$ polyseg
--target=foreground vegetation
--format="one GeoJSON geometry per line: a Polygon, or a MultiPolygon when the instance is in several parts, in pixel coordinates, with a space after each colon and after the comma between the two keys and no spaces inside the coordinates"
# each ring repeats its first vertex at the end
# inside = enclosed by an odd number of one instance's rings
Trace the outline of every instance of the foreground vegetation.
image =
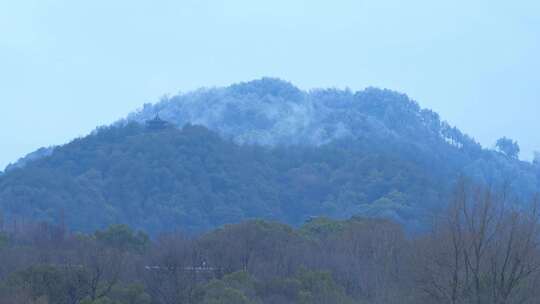
{"type": "Polygon", "coordinates": [[[196,236],[188,236],[179,232],[162,235],[153,239],[124,225],[114,225],[91,234],[69,233],[64,226],[22,223],[15,229],[4,229],[0,238],[0,303],[122,304],[179,303],[326,303],[535,303],[539,296],[540,265],[539,228],[537,202],[529,202],[527,211],[512,208],[514,202],[502,191],[473,186],[461,181],[453,194],[450,209],[436,221],[431,232],[420,235],[407,235],[399,224],[386,220],[355,217],[343,222],[324,218],[313,218],[297,229],[279,223],[256,220],[230,225],[196,236]]]}

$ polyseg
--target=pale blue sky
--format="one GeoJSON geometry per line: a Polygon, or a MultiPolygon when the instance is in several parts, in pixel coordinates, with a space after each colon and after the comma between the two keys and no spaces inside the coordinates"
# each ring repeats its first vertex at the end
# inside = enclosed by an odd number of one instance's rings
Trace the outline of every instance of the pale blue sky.
{"type": "Polygon", "coordinates": [[[219,86],[266,76],[279,77],[292,82],[301,88],[330,87],[361,89],[367,86],[386,87],[406,93],[423,107],[431,108],[440,113],[442,117],[477,139],[485,146],[492,146],[497,138],[504,135],[518,140],[522,148],[522,158],[530,158],[532,151],[540,149],[540,1],[456,0],[452,1],[342,0],[325,1],[303,0],[241,1],[237,0],[219,1],[192,0],[176,1],[144,1],[0,0],[0,110],[3,114],[0,120],[0,168],[38,147],[64,143],[75,137],[85,135],[97,126],[110,123],[147,102],[156,102],[160,96],[194,89],[203,86],[219,86]]]}

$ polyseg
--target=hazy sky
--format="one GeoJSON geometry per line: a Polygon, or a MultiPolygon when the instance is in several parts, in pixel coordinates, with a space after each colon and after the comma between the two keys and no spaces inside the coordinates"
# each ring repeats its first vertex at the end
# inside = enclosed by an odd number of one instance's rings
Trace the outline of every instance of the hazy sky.
{"type": "Polygon", "coordinates": [[[367,86],[386,87],[406,93],[423,107],[434,109],[444,118],[478,140],[485,146],[492,146],[497,138],[504,135],[518,140],[522,148],[522,158],[530,158],[533,150],[540,150],[540,1],[456,0],[452,1],[358,0],[351,1],[281,0],[262,1],[248,0],[207,1],[203,0],[147,1],[0,0],[0,112],[0,168],[38,147],[64,143],[75,137],[85,135],[97,126],[110,123],[147,102],[155,102],[162,96],[205,86],[219,86],[266,76],[279,77],[292,82],[301,88],[330,87],[361,89],[367,86]]]}

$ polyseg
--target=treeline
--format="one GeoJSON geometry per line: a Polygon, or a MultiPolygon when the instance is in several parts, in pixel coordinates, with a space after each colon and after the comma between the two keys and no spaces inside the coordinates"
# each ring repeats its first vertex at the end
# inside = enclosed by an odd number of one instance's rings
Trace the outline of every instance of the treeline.
{"type": "Polygon", "coordinates": [[[26,225],[15,232],[3,232],[0,238],[0,303],[86,304],[253,303],[341,303],[438,303],[502,303],[536,303],[540,294],[540,234],[538,201],[527,202],[527,209],[518,209],[505,190],[495,190],[460,182],[453,193],[449,209],[436,220],[431,232],[420,235],[408,236],[400,225],[388,220],[355,217],[343,222],[326,218],[313,218],[297,229],[280,223],[256,220],[230,225],[196,236],[188,236],[179,232],[162,235],[153,239],[124,225],[115,225],[91,234],[68,233],[65,228],[46,224],[26,225]]]}

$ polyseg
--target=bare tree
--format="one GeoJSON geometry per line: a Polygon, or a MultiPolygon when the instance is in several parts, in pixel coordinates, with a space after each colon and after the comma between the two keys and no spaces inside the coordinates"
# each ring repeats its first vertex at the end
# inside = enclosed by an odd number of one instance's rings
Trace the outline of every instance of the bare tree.
{"type": "Polygon", "coordinates": [[[193,303],[197,284],[202,280],[207,280],[207,276],[212,275],[207,272],[207,268],[203,267],[204,262],[200,259],[193,241],[179,234],[163,236],[158,240],[144,266],[142,276],[150,294],[160,303],[166,304],[185,303],[193,303]]]}
{"type": "Polygon", "coordinates": [[[325,240],[325,264],[335,275],[340,283],[345,286],[348,293],[371,303],[395,303],[392,301],[404,301],[393,294],[397,291],[398,285],[405,282],[400,281],[403,275],[406,261],[399,258],[405,256],[404,252],[406,239],[400,226],[390,221],[375,219],[358,219],[349,221],[346,228],[334,240],[325,240]]]}
{"type": "Polygon", "coordinates": [[[438,303],[474,303],[478,304],[491,303],[503,304],[518,303],[528,303],[531,294],[527,289],[531,281],[540,270],[539,251],[539,225],[538,200],[534,200],[529,209],[521,210],[515,206],[523,206],[510,200],[504,186],[500,192],[487,187],[475,186],[462,179],[456,188],[448,212],[425,243],[423,257],[423,272],[420,286],[429,297],[438,303]]]}
{"type": "Polygon", "coordinates": [[[91,300],[95,300],[103,298],[109,295],[115,285],[119,283],[124,263],[124,259],[125,253],[115,248],[111,248],[103,245],[93,239],[87,239],[78,243],[74,251],[74,256],[66,261],[63,266],[67,268],[76,269],[80,268],[84,273],[85,280],[80,284],[87,284],[88,293],[91,300]]]}

